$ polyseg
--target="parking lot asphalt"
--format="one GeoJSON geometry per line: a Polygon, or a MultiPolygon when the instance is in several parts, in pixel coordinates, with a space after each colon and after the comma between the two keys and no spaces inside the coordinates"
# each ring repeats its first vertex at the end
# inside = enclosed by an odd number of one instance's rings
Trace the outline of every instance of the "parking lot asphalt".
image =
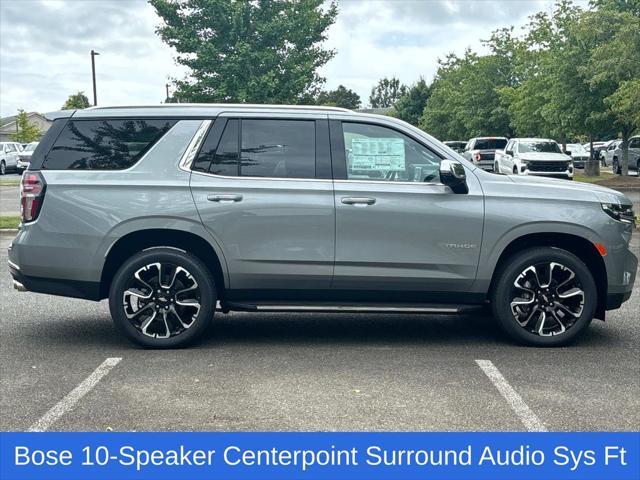
{"type": "MultiPolygon", "coordinates": [[[[190,349],[163,351],[142,350],[131,345],[113,329],[106,301],[99,303],[14,291],[6,266],[6,249],[12,237],[0,235],[0,393],[0,430],[26,431],[55,406],[64,405],[48,428],[53,431],[139,431],[206,430],[210,431],[277,430],[316,431],[352,430],[382,431],[509,431],[525,429],[522,419],[475,360],[489,360],[544,427],[550,431],[640,430],[640,288],[636,287],[631,298],[620,310],[609,312],[606,322],[594,321],[586,335],[574,346],[557,349],[540,349],[515,346],[494,326],[493,319],[480,313],[456,315],[218,313],[205,339],[190,349]],[[108,358],[122,359],[81,397],[71,394],[108,358]]],[[[639,250],[639,235],[634,236],[634,249],[639,250]]]]}

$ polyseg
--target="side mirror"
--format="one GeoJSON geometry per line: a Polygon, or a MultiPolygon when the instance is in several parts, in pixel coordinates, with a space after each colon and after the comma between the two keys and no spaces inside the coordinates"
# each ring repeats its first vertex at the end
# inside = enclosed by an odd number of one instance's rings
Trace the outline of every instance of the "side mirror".
{"type": "Polygon", "coordinates": [[[466,181],[466,175],[464,167],[461,163],[451,160],[446,159],[441,161],[439,171],[440,179],[441,183],[451,188],[454,193],[468,193],[468,187],[466,181]]]}
{"type": "Polygon", "coordinates": [[[506,154],[510,156],[513,156],[514,153],[513,150],[506,150],[505,153],[506,154]]]}

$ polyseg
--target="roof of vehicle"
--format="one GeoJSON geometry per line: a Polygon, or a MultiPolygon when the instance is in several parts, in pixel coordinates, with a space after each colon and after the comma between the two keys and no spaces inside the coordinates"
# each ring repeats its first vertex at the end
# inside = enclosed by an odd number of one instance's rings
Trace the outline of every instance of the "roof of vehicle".
{"type": "MultiPolygon", "coordinates": [[[[254,112],[277,113],[287,112],[296,113],[347,113],[357,115],[361,115],[344,108],[324,106],[304,105],[277,105],[255,104],[161,104],[159,105],[99,106],[70,112],[67,116],[82,117],[142,116],[183,117],[197,117],[216,115],[225,112],[254,112]]],[[[55,112],[61,114],[67,112],[55,112]]]]}

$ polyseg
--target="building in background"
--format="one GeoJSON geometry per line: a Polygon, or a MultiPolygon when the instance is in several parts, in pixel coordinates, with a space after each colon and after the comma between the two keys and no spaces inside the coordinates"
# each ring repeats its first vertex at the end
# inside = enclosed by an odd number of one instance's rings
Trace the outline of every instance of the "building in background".
{"type": "MultiPolygon", "coordinates": [[[[16,132],[16,123],[17,115],[13,116],[0,118],[0,142],[12,141],[11,135],[16,132]]],[[[28,115],[28,119],[31,123],[35,124],[43,135],[51,126],[52,122],[43,115],[36,112],[31,112],[26,115],[28,115]]]]}

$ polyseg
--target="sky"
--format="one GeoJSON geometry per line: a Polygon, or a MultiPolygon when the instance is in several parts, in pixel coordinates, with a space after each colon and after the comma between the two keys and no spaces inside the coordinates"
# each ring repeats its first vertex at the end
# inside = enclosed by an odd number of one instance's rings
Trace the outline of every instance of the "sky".
{"type": "MultiPolygon", "coordinates": [[[[83,90],[92,102],[90,50],[101,53],[96,58],[98,105],[158,104],[165,99],[165,85],[169,78],[183,78],[187,71],[175,63],[173,50],[162,42],[154,31],[161,21],[146,0],[0,0],[0,117],[14,115],[18,109],[43,112],[59,110],[69,94],[83,90]]],[[[488,38],[492,30],[514,24],[517,30],[527,22],[527,17],[538,11],[552,9],[554,0],[340,0],[337,22],[329,29],[326,45],[338,53],[320,72],[327,80],[325,88],[332,89],[341,84],[357,92],[366,105],[372,87],[380,78],[394,75],[407,85],[422,77],[430,81],[437,70],[438,60],[451,51],[461,55],[467,47],[483,53],[482,40],[488,38]]]]}

